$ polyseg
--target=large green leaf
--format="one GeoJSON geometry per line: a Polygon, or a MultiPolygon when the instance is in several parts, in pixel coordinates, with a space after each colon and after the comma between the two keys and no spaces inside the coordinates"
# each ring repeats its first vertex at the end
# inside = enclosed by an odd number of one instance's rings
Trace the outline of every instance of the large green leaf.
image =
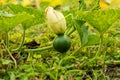
{"type": "Polygon", "coordinates": [[[13,28],[17,25],[23,22],[28,20],[29,19],[33,18],[34,17],[29,14],[25,12],[19,13],[15,15],[11,14],[10,14],[6,12],[7,13],[3,14],[1,12],[0,17],[0,29],[3,31],[7,32],[13,28]]]}
{"type": "Polygon", "coordinates": [[[88,37],[88,41],[86,45],[88,46],[95,45],[99,44],[100,40],[99,36],[92,34],[91,33],[88,37]]]}
{"type": "Polygon", "coordinates": [[[110,9],[106,10],[100,10],[90,11],[82,12],[80,11],[77,13],[79,17],[79,19],[82,19],[86,21],[90,24],[97,30],[101,33],[105,33],[109,28],[120,16],[120,10],[118,9],[110,9]]]}
{"type": "Polygon", "coordinates": [[[24,12],[31,14],[29,15],[34,15],[34,18],[32,19],[30,19],[22,23],[24,28],[26,29],[37,24],[45,22],[44,21],[45,17],[43,11],[37,10],[39,9],[27,8],[20,5],[14,5],[12,4],[7,6],[15,13],[24,12]]]}
{"type": "Polygon", "coordinates": [[[88,41],[88,26],[83,25],[81,28],[82,28],[82,34],[83,32],[82,38],[82,42],[81,40],[82,44],[82,45],[86,45],[88,41]]]}
{"type": "Polygon", "coordinates": [[[95,35],[89,33],[87,25],[86,27],[84,23],[86,22],[85,21],[77,20],[76,21],[76,26],[75,26],[77,31],[79,34],[81,42],[81,46],[89,46],[97,44],[99,44],[100,40],[99,36],[95,35]]]}
{"type": "Polygon", "coordinates": [[[75,24],[77,25],[75,27],[79,34],[81,42],[81,46],[85,46],[88,41],[88,27],[84,25],[85,21],[78,20],[74,20],[77,22],[75,24]]]}

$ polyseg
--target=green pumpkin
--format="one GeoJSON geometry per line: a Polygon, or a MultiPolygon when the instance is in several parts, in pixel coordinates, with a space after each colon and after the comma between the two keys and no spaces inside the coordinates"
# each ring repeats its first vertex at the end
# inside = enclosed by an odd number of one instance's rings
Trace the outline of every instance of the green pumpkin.
{"type": "Polygon", "coordinates": [[[65,35],[60,35],[56,37],[53,43],[53,46],[56,51],[63,53],[68,51],[71,45],[71,41],[69,37],[65,35]]]}

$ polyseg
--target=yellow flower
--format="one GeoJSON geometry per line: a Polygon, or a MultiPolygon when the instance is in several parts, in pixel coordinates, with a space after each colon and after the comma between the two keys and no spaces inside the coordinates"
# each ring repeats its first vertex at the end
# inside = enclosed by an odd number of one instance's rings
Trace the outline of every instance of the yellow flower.
{"type": "Polygon", "coordinates": [[[31,0],[23,0],[21,4],[24,6],[27,6],[31,4],[31,0]]]}
{"type": "Polygon", "coordinates": [[[66,21],[64,15],[62,13],[55,10],[51,7],[47,7],[45,11],[46,13],[46,15],[48,26],[50,26],[52,30],[53,30],[55,34],[59,35],[60,34],[64,34],[66,27],[66,21]]]}
{"type": "Polygon", "coordinates": [[[7,0],[0,0],[0,4],[4,5],[7,4],[7,0]]]}
{"type": "Polygon", "coordinates": [[[11,0],[12,5],[13,4],[17,4],[17,0],[11,0]]]}
{"type": "Polygon", "coordinates": [[[100,0],[100,5],[101,9],[108,9],[108,6],[105,2],[105,0],[100,0]]]}
{"type": "Polygon", "coordinates": [[[50,4],[48,5],[53,6],[54,6],[54,7],[58,5],[61,5],[62,4],[62,0],[39,0],[42,2],[49,2],[50,4]]]}

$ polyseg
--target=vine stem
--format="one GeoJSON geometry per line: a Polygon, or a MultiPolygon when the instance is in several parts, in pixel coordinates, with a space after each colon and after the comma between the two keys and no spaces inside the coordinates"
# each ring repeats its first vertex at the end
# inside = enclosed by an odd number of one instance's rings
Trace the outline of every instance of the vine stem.
{"type": "Polygon", "coordinates": [[[79,47],[78,49],[73,52],[70,56],[71,56],[75,55],[78,51],[82,49],[84,47],[79,47]]]}
{"type": "Polygon", "coordinates": [[[9,41],[8,36],[8,32],[4,33],[0,33],[2,34],[2,37],[4,41],[6,46],[9,47],[9,41]]]}
{"type": "MultiPolygon", "coordinates": [[[[65,33],[67,36],[71,35],[75,30],[74,25],[72,28],[68,29],[65,33]]],[[[69,13],[71,14],[66,15],[65,18],[69,17],[70,15],[73,20],[73,14],[69,13]]]]}
{"type": "MultiPolygon", "coordinates": [[[[103,34],[101,32],[100,37],[100,43],[98,51],[95,56],[95,58],[99,57],[100,55],[101,54],[102,54],[103,40],[103,34]]],[[[105,67],[105,55],[107,54],[104,54],[103,61],[103,70],[104,72],[106,68],[105,67]]]]}
{"type": "Polygon", "coordinates": [[[48,47],[44,47],[35,49],[24,49],[24,51],[29,52],[42,51],[46,50],[51,49],[54,47],[52,46],[46,46],[48,47]]]}
{"type": "Polygon", "coordinates": [[[68,29],[70,30],[66,32],[66,35],[69,36],[75,31],[75,28],[73,27],[70,29],[68,29]]]}
{"type": "Polygon", "coordinates": [[[65,18],[69,17],[70,15],[73,19],[73,14],[69,13],[71,14],[66,15],[65,18]]]}
{"type": "Polygon", "coordinates": [[[102,52],[103,40],[103,34],[100,34],[100,43],[98,51],[95,56],[96,57],[100,56],[100,55],[102,52]]]}
{"type": "Polygon", "coordinates": [[[9,45],[9,41],[8,37],[8,33],[9,32],[5,33],[5,43],[8,48],[9,45]]]}
{"type": "Polygon", "coordinates": [[[2,41],[3,45],[4,45],[6,50],[14,62],[15,66],[16,69],[17,67],[17,63],[15,59],[12,55],[12,54],[8,48],[5,44],[4,41],[2,41]]]}
{"type": "Polygon", "coordinates": [[[14,51],[21,50],[22,46],[23,46],[25,38],[25,29],[23,29],[23,35],[21,43],[19,47],[15,49],[11,50],[14,51]]]}
{"type": "Polygon", "coordinates": [[[119,65],[120,63],[120,61],[118,60],[115,60],[111,61],[105,61],[105,64],[108,65],[119,65]]]}

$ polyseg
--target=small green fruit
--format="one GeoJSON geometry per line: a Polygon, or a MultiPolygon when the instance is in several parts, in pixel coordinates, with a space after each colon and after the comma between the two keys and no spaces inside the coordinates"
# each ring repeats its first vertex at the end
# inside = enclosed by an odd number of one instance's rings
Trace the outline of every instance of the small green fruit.
{"type": "Polygon", "coordinates": [[[67,52],[69,49],[71,45],[71,41],[69,37],[65,35],[60,35],[57,37],[56,38],[53,43],[53,46],[56,51],[63,53],[63,52],[67,52]]]}

